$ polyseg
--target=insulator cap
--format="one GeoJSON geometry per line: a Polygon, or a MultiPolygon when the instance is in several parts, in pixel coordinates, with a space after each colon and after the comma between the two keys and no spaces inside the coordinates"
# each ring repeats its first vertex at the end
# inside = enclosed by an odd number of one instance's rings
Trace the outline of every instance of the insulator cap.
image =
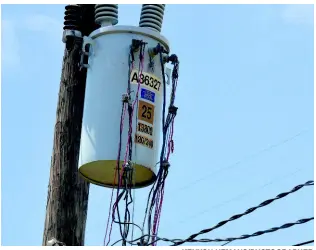
{"type": "Polygon", "coordinates": [[[95,7],[95,21],[96,23],[102,25],[100,26],[115,25],[118,23],[118,5],[116,4],[96,4],[95,7]]]}
{"type": "Polygon", "coordinates": [[[65,8],[64,25],[63,29],[66,30],[81,31],[81,20],[82,22],[81,7],[78,5],[74,4],[72,5],[67,5],[65,8]]]}
{"type": "Polygon", "coordinates": [[[152,29],[156,31],[160,32],[161,30],[163,19],[164,14],[165,4],[143,4],[142,7],[139,25],[139,27],[143,27],[152,29]]]}

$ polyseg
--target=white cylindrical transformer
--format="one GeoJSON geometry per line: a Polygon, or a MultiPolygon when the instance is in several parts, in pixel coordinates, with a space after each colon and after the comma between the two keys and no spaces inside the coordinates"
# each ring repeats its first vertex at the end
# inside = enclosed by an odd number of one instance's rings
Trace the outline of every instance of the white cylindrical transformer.
{"type": "MultiPolygon", "coordinates": [[[[168,41],[156,31],[140,27],[126,26],[109,26],[102,27],[91,34],[92,46],[92,52],[89,56],[83,117],[79,163],[79,172],[88,182],[107,187],[114,187],[118,185],[116,176],[117,170],[116,166],[118,156],[120,137],[120,124],[122,105],[122,95],[126,94],[129,81],[131,88],[131,101],[135,100],[138,87],[138,80],[140,72],[139,63],[139,51],[134,53],[134,66],[130,74],[129,63],[130,48],[133,39],[140,40],[146,43],[141,80],[138,100],[135,106],[132,127],[132,165],[134,169],[134,180],[135,188],[145,187],[153,183],[156,177],[156,166],[160,156],[160,136],[162,129],[163,79],[159,54],[151,58],[149,51],[159,43],[169,52],[168,41]]],[[[129,119],[127,111],[123,123],[124,126],[121,141],[120,167],[122,167],[127,146],[129,119]]]]}

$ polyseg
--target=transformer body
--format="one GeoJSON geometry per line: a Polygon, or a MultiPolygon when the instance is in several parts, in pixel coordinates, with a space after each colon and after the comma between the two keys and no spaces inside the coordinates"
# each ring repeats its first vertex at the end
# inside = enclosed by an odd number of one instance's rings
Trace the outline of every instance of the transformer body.
{"type": "MultiPolygon", "coordinates": [[[[134,188],[140,188],[152,184],[156,178],[156,166],[159,161],[161,147],[160,137],[162,128],[163,80],[161,64],[159,54],[151,58],[148,50],[156,47],[159,42],[169,52],[168,41],[156,31],[140,27],[126,26],[109,26],[99,28],[89,36],[92,42],[88,63],[84,108],[79,161],[79,172],[88,182],[107,187],[114,187],[118,186],[117,165],[120,137],[120,124],[122,109],[122,96],[127,93],[128,84],[130,81],[131,103],[135,100],[138,89],[138,82],[141,77],[137,101],[134,108],[132,123],[132,166],[134,170],[134,188]],[[134,61],[132,69],[129,60],[130,48],[133,39],[146,42],[143,64],[142,69],[139,59],[139,51],[134,53],[134,61]]],[[[121,151],[119,161],[121,168],[125,158],[128,138],[129,116],[126,110],[123,125],[123,131],[121,137],[121,151]]]]}

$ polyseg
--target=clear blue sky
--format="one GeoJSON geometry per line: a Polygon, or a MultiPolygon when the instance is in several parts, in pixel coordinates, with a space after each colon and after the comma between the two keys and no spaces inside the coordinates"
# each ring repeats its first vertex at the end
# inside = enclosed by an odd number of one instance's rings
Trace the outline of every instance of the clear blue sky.
{"type": "MultiPolygon", "coordinates": [[[[159,233],[160,237],[175,238],[184,238],[261,202],[306,181],[314,179],[313,164],[313,27],[313,6],[256,5],[167,5],[162,33],[170,40],[172,52],[178,54],[181,61],[179,85],[176,100],[179,109],[175,130],[175,152],[171,159],[172,165],[167,183],[159,233]]],[[[4,5],[2,9],[2,177],[2,245],[41,245],[42,239],[56,109],[63,51],[64,46],[61,41],[64,5],[4,5]]],[[[209,238],[239,236],[313,216],[314,212],[314,198],[313,187],[307,187],[254,213],[203,236],[209,238]]],[[[108,212],[110,190],[91,185],[86,233],[86,245],[102,245],[108,212]]],[[[271,234],[233,243],[230,245],[289,245],[314,238],[313,222],[271,234]]],[[[119,24],[138,25],[141,5],[119,5],[119,24]]],[[[136,191],[136,223],[141,224],[143,217],[148,189],[136,191]]],[[[110,238],[114,241],[120,238],[116,227],[110,238]]]]}

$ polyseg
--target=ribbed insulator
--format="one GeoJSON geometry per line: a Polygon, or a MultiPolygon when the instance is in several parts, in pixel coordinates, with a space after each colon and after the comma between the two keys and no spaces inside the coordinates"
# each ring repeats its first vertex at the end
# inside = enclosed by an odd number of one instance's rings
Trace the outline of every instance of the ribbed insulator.
{"type": "Polygon", "coordinates": [[[118,5],[116,4],[96,4],[95,9],[95,21],[96,23],[101,25],[101,26],[110,24],[115,25],[118,23],[118,5]]]}
{"type": "Polygon", "coordinates": [[[80,6],[73,4],[75,5],[67,5],[65,8],[64,25],[63,29],[66,30],[76,30],[81,31],[81,10],[80,6]]]}
{"type": "Polygon", "coordinates": [[[164,14],[165,4],[143,4],[142,7],[139,25],[140,27],[144,27],[152,29],[156,31],[160,32],[161,30],[163,19],[164,14]]]}

